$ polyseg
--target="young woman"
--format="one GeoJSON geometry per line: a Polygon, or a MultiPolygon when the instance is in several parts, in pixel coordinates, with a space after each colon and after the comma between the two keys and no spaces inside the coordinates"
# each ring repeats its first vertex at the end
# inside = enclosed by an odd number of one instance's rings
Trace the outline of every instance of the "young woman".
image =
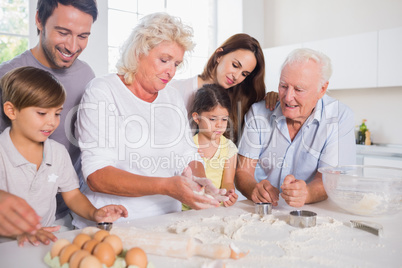
{"type": "Polygon", "coordinates": [[[169,84],[180,91],[189,112],[193,102],[196,91],[204,85],[213,83],[219,85],[227,90],[231,100],[232,106],[230,112],[230,121],[227,136],[236,144],[240,137],[245,114],[253,103],[263,100],[265,96],[265,85],[264,81],[265,69],[265,65],[263,53],[259,43],[256,39],[246,34],[236,34],[227,39],[214,53],[209,59],[204,70],[201,74],[194,77],[182,80],[173,80],[169,84]]]}

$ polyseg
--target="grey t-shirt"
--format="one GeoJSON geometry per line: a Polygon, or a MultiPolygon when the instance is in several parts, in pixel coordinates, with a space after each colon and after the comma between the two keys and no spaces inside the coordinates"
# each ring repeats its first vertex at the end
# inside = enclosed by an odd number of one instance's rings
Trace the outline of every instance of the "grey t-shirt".
{"type": "MultiPolygon", "coordinates": [[[[25,52],[9,61],[0,64],[0,78],[4,76],[4,74],[13,69],[25,66],[31,66],[48,71],[54,75],[61,83],[64,87],[67,93],[67,97],[61,115],[60,125],[50,137],[52,139],[64,145],[68,152],[77,174],[81,174],[80,150],[74,136],[76,116],[76,109],[79,104],[88,82],[92,80],[95,76],[94,72],[88,64],[78,59],[73,64],[71,67],[64,69],[52,69],[44,66],[34,57],[30,50],[25,51],[25,52]]],[[[68,208],[64,205],[57,209],[56,218],[60,218],[67,214],[68,208]]],[[[2,132],[8,125],[2,112],[0,120],[0,132],[2,132]]]]}
{"type": "Polygon", "coordinates": [[[48,138],[44,143],[43,159],[39,168],[34,164],[26,160],[18,151],[11,140],[8,127],[0,135],[0,189],[11,193],[25,199],[30,206],[35,209],[36,213],[41,217],[41,224],[44,226],[52,226],[55,220],[56,204],[56,193],[61,192],[66,192],[79,188],[79,183],[78,178],[73,168],[67,152],[64,146],[48,138]]]}

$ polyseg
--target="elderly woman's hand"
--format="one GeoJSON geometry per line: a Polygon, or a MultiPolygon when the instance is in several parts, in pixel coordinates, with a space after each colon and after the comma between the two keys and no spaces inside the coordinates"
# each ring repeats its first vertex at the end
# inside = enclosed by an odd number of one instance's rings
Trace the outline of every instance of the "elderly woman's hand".
{"type": "Polygon", "coordinates": [[[175,176],[171,178],[168,183],[171,189],[169,195],[185,204],[194,209],[202,209],[214,207],[219,207],[220,202],[228,200],[225,189],[217,189],[208,178],[199,178],[192,175],[191,168],[187,167],[184,170],[181,176],[175,176]]]}
{"type": "MultiPolygon", "coordinates": [[[[204,189],[204,193],[212,197],[218,201],[220,202],[224,202],[229,200],[229,198],[230,197],[226,196],[227,190],[225,189],[219,189],[214,186],[212,182],[212,181],[207,178],[199,178],[194,176],[192,177],[193,181],[194,181],[204,189]]],[[[195,191],[194,188],[193,191],[195,191]]]]}

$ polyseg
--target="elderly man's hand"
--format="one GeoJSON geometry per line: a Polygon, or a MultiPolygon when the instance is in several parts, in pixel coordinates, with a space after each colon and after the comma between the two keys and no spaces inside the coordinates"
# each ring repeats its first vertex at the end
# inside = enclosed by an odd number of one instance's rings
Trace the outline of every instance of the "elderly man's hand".
{"type": "Polygon", "coordinates": [[[251,195],[251,198],[253,202],[258,203],[263,202],[267,202],[272,203],[273,207],[278,205],[279,195],[279,191],[276,187],[272,186],[270,182],[267,180],[263,180],[257,184],[256,185],[251,195]]]}
{"type": "Polygon", "coordinates": [[[297,180],[293,175],[289,175],[287,176],[286,176],[283,183],[281,187],[282,191],[281,196],[287,203],[289,205],[293,207],[300,207],[304,205],[307,199],[308,193],[307,186],[304,180],[297,180]]]}

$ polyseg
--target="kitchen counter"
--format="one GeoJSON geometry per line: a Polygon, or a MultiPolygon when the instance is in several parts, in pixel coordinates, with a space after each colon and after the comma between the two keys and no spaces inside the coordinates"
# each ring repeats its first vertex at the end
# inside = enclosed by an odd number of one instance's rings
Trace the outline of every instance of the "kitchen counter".
{"type": "MultiPolygon", "coordinates": [[[[339,208],[329,200],[314,204],[304,206],[302,210],[308,210],[318,213],[316,227],[302,229],[293,227],[288,224],[288,218],[289,212],[296,209],[289,206],[281,199],[278,206],[273,208],[272,215],[261,217],[254,213],[254,204],[247,200],[237,202],[233,207],[227,208],[222,207],[198,211],[194,210],[146,218],[126,223],[115,224],[115,226],[133,226],[157,232],[170,232],[189,235],[198,239],[207,244],[211,243],[233,243],[242,250],[251,250],[245,258],[237,260],[223,260],[227,268],[234,267],[401,267],[402,259],[402,230],[400,226],[402,219],[402,213],[390,216],[376,217],[363,217],[350,214],[339,208]],[[348,223],[351,219],[372,221],[383,225],[384,233],[382,237],[377,236],[363,230],[351,228],[348,223]]],[[[47,267],[43,260],[46,253],[51,250],[51,245],[43,245],[36,247],[29,245],[19,248],[16,242],[12,241],[0,244],[0,267],[47,267]]],[[[196,256],[189,259],[180,259],[148,254],[149,260],[157,267],[200,267],[211,264],[213,260],[196,256]]],[[[65,238],[71,241],[80,230],[75,230],[57,234],[58,238],[65,238]]]]}
{"type": "Polygon", "coordinates": [[[402,146],[400,145],[362,145],[356,144],[357,150],[357,154],[366,155],[384,156],[389,157],[397,157],[402,158],[402,146]]]}

